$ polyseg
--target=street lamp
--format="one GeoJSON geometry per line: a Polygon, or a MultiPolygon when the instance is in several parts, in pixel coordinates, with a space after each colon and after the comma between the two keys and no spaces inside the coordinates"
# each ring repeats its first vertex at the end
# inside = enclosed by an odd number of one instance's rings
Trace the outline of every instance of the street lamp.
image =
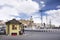
{"type": "Polygon", "coordinates": [[[51,18],[49,24],[50,22],[50,29],[51,27],[51,18]]]}
{"type": "MultiPolygon", "coordinates": [[[[40,1],[40,8],[43,9],[41,8],[45,7],[45,5],[44,1],[40,1]]],[[[39,11],[41,14],[41,27],[42,25],[43,20],[42,11],[44,10],[39,10],[39,11]]]]}
{"type": "Polygon", "coordinates": [[[43,18],[42,14],[42,10],[39,10],[39,11],[41,15],[41,25],[42,27],[43,18]]]}

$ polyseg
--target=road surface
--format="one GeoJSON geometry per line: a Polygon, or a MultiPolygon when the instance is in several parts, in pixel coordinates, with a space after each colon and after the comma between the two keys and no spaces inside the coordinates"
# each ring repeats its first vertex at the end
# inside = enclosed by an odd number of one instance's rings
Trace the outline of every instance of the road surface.
{"type": "Polygon", "coordinates": [[[0,36],[0,40],[60,40],[60,32],[41,32],[29,31],[24,31],[26,32],[22,35],[18,36],[10,36],[4,35],[0,36]]]}

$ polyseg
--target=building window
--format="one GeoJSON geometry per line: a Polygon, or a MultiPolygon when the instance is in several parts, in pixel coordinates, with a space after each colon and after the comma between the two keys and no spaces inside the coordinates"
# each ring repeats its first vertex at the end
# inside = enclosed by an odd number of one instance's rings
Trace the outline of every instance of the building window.
{"type": "Polygon", "coordinates": [[[12,30],[17,30],[17,29],[16,25],[12,25],[12,30]]]}

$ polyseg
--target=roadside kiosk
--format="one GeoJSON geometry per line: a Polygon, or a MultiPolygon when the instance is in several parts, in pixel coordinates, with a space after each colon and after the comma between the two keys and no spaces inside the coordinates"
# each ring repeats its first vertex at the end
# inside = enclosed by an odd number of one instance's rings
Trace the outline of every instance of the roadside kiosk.
{"type": "Polygon", "coordinates": [[[24,28],[21,22],[20,22],[15,19],[13,19],[7,22],[6,23],[6,34],[9,35],[15,35],[13,36],[23,34],[22,30],[24,29],[24,28]]]}

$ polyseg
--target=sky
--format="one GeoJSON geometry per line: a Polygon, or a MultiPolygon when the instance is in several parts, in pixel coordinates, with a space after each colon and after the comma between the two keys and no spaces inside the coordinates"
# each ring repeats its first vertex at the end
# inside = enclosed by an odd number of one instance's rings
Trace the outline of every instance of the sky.
{"type": "Polygon", "coordinates": [[[48,25],[51,20],[51,24],[56,25],[56,26],[60,25],[60,0],[0,0],[0,20],[4,20],[5,21],[10,20],[14,18],[18,19],[16,20],[24,19],[29,20],[31,16],[33,17],[33,21],[36,23],[41,23],[41,13],[42,15],[42,22],[44,23],[48,23],[48,25]]]}

